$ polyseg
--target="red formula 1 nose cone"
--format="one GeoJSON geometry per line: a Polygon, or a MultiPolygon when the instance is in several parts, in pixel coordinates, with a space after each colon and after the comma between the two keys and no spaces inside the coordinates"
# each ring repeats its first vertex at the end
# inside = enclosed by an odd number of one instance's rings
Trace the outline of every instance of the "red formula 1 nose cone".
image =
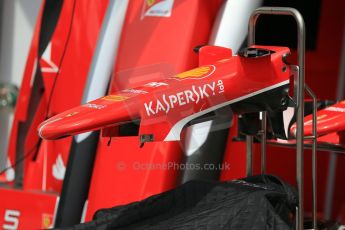
{"type": "Polygon", "coordinates": [[[127,110],[127,105],[123,102],[127,97],[116,95],[110,95],[75,108],[62,113],[47,120],[40,125],[38,129],[39,134],[41,138],[48,139],[55,139],[60,138],[66,136],[75,135],[83,132],[90,131],[94,130],[100,127],[105,127],[110,125],[109,120],[115,123],[132,120],[131,116],[130,118],[129,110],[127,110]]]}
{"type": "MultiPolygon", "coordinates": [[[[255,57],[231,56],[225,60],[222,55],[212,64],[204,65],[177,75],[168,77],[164,80],[159,82],[148,82],[141,86],[130,89],[122,90],[55,116],[42,123],[39,128],[39,135],[45,139],[52,139],[117,125],[135,120],[140,120],[139,135],[153,134],[153,141],[168,141],[179,140],[181,131],[190,121],[223,107],[266,93],[288,86],[290,73],[282,70],[285,65],[282,60],[282,56],[289,52],[288,48],[282,47],[263,47],[272,51],[263,57],[255,57]]],[[[214,51],[219,51],[220,47],[213,47],[214,51]]],[[[265,103],[262,99],[259,103],[265,103]]],[[[211,51],[205,55],[210,55],[211,51]]]]}
{"type": "MultiPolygon", "coordinates": [[[[345,100],[317,112],[317,136],[321,136],[335,132],[337,132],[345,129],[345,100]]],[[[304,128],[304,134],[308,136],[313,134],[312,133],[312,115],[309,115],[305,117],[304,128]]],[[[296,124],[294,124],[291,128],[291,132],[295,137],[296,128],[296,124]]]]}

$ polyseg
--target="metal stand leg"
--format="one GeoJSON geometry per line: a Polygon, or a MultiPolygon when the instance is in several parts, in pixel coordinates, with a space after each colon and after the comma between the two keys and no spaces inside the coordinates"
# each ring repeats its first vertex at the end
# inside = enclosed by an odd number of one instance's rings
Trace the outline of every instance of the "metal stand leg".
{"type": "Polygon", "coordinates": [[[265,174],[266,172],[266,142],[267,124],[267,113],[268,112],[264,111],[260,114],[262,115],[261,128],[262,126],[261,141],[261,174],[265,174]]]}
{"type": "MultiPolygon", "coordinates": [[[[255,10],[252,14],[250,18],[248,32],[248,46],[255,44],[255,27],[258,17],[263,14],[278,15],[285,15],[292,16],[295,20],[297,24],[297,32],[298,36],[297,40],[298,60],[298,65],[300,69],[299,73],[296,102],[297,104],[296,111],[297,109],[297,130],[296,134],[297,140],[296,139],[297,144],[296,151],[297,156],[296,165],[296,176],[299,199],[298,212],[298,224],[297,229],[304,229],[304,187],[303,175],[304,139],[304,98],[305,80],[304,76],[305,62],[305,26],[304,21],[302,16],[296,9],[284,7],[262,7],[255,10]]],[[[248,139],[247,144],[248,146],[248,139]]]]}
{"type": "Polygon", "coordinates": [[[246,176],[252,176],[253,174],[253,136],[251,136],[247,135],[246,138],[246,176]]]}
{"type": "Polygon", "coordinates": [[[317,229],[317,157],[316,153],[317,145],[317,113],[316,115],[317,109],[317,101],[316,96],[311,90],[308,86],[306,86],[306,90],[308,94],[312,97],[313,103],[313,112],[312,114],[313,118],[312,122],[313,126],[313,133],[311,137],[308,138],[312,139],[312,213],[313,229],[317,229]]]}

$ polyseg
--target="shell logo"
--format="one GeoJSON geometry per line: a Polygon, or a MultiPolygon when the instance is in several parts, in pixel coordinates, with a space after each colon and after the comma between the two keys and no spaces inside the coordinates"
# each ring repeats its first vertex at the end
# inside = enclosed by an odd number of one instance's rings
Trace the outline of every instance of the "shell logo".
{"type": "Polygon", "coordinates": [[[147,2],[146,0],[147,4],[149,7],[153,5],[155,1],[156,0],[147,0],[147,2]]]}
{"type": "Polygon", "coordinates": [[[128,97],[119,95],[109,95],[104,97],[101,99],[112,101],[123,101],[127,99],[128,99],[128,97]]]}
{"type": "Polygon", "coordinates": [[[187,71],[176,75],[174,78],[177,79],[182,79],[180,80],[187,79],[200,79],[205,78],[211,75],[215,70],[216,69],[215,66],[211,65],[207,66],[204,66],[187,71]]]}

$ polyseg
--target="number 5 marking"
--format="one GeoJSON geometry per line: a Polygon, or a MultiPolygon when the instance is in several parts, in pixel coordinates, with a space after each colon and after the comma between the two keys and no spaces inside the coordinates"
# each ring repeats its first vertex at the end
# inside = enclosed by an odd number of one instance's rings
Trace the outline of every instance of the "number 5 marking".
{"type": "Polygon", "coordinates": [[[14,230],[18,229],[19,224],[19,220],[20,212],[16,210],[7,210],[5,211],[4,220],[3,229],[10,230],[14,230]]]}

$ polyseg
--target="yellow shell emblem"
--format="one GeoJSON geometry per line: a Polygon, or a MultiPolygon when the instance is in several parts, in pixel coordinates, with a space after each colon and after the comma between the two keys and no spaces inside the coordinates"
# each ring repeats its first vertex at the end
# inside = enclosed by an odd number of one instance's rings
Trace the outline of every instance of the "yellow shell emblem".
{"type": "Polygon", "coordinates": [[[155,1],[156,0],[146,0],[147,4],[149,7],[153,5],[155,1]]]}
{"type": "Polygon", "coordinates": [[[213,65],[211,69],[211,66],[203,66],[198,68],[197,68],[181,73],[176,75],[175,77],[180,79],[193,78],[200,78],[205,77],[212,73],[214,69],[213,65]]]}

